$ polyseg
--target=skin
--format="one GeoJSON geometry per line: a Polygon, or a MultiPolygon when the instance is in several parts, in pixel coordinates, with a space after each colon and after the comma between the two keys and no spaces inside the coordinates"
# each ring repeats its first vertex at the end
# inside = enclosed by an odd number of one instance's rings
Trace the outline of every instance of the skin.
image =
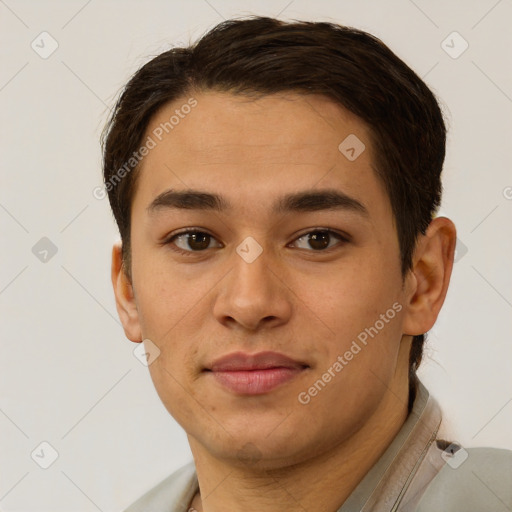
{"type": "MultiPolygon", "coordinates": [[[[365,123],[342,107],[321,96],[275,95],[249,99],[225,93],[205,92],[194,94],[198,104],[143,160],[131,209],[132,282],[122,269],[120,243],[112,251],[112,278],[118,312],[128,338],[136,343],[148,338],[162,351],[148,368],[163,404],[186,431],[196,465],[201,494],[190,503],[197,511],[276,511],[304,509],[329,512],[337,510],[394,438],[407,416],[409,350],[412,337],[432,328],[444,300],[451,275],[456,234],[454,224],[447,218],[434,218],[426,234],[418,239],[412,270],[404,277],[400,270],[400,251],[390,201],[373,168],[372,146],[365,123]],[[261,396],[239,396],[223,387],[203,368],[219,357],[237,351],[253,353],[273,350],[307,363],[308,368],[290,381],[261,396]],[[273,213],[272,206],[284,194],[334,189],[359,201],[368,213],[343,208],[304,212],[273,213]],[[360,332],[371,326],[397,302],[402,308],[306,406],[299,402],[298,394],[308,390],[349,348],[360,332]],[[222,195],[232,206],[226,211],[163,208],[152,214],[146,209],[157,196],[167,189],[192,189],[222,195]],[[192,252],[183,256],[162,242],[182,228],[195,228],[212,235],[208,249],[200,251],[183,236],[173,243],[192,252]],[[315,250],[304,235],[320,228],[350,235],[345,243],[333,236],[327,249],[315,250]],[[367,147],[355,161],[349,161],[337,148],[349,134],[355,134],[367,147]],[[263,249],[258,258],[249,264],[235,250],[250,235],[263,249]]],[[[162,107],[151,121],[146,135],[169,118],[189,97],[162,107]]]]}

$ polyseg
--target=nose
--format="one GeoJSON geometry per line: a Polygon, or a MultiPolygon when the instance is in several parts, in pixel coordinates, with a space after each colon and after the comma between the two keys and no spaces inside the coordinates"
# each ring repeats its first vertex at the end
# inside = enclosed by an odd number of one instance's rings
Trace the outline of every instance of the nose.
{"type": "Polygon", "coordinates": [[[261,255],[252,262],[245,261],[237,252],[233,254],[232,270],[222,282],[214,307],[214,314],[217,320],[225,326],[233,328],[237,326],[251,331],[279,326],[289,321],[292,311],[292,293],[283,278],[283,272],[266,255],[264,250],[261,255]]]}

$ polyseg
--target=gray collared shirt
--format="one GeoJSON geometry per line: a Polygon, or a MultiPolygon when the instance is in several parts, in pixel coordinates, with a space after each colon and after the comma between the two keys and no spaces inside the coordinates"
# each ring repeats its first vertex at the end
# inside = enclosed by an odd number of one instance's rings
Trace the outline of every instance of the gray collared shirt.
{"type": "MultiPolygon", "coordinates": [[[[466,450],[457,444],[437,439],[441,421],[441,412],[437,403],[419,381],[418,388],[412,410],[396,436],[383,454],[361,481],[337,512],[512,512],[512,451],[488,448],[475,448],[466,450]]],[[[191,462],[174,473],[130,506],[125,512],[188,512],[192,500],[199,488],[194,463],[191,462]]]]}

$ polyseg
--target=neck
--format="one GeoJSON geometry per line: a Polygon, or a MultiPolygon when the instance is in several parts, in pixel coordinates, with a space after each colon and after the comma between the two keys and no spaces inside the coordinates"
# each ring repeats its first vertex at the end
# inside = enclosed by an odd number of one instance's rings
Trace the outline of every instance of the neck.
{"type": "Polygon", "coordinates": [[[334,447],[327,453],[316,454],[296,464],[270,469],[257,469],[249,465],[242,466],[215,457],[193,438],[188,436],[194,459],[201,492],[194,497],[189,510],[200,512],[254,512],[264,510],[268,512],[306,510],[329,512],[337,511],[396,436],[407,416],[408,388],[407,376],[396,376],[387,390],[378,408],[365,424],[349,438],[334,447]]]}

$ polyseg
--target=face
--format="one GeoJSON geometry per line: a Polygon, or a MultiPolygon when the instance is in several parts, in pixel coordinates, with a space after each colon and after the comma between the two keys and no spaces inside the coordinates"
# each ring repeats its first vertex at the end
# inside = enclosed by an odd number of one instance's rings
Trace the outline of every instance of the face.
{"type": "Polygon", "coordinates": [[[398,373],[405,309],[401,307],[405,297],[397,235],[389,199],[372,166],[375,161],[366,124],[341,107],[320,96],[278,95],[249,99],[225,93],[195,93],[196,104],[159,140],[153,135],[189,98],[182,99],[161,109],[152,120],[146,133],[157,143],[144,158],[133,201],[131,218],[132,280],[140,336],[158,347],[160,354],[149,367],[154,384],[165,406],[197,445],[220,458],[235,460],[249,445],[263,460],[290,463],[329,449],[347,438],[371,418],[398,373]]]}

